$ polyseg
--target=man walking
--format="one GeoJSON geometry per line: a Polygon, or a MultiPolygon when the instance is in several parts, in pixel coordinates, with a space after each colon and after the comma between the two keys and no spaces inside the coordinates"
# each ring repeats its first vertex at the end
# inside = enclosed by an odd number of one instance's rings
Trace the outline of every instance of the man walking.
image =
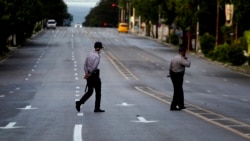
{"type": "Polygon", "coordinates": [[[170,77],[173,84],[174,91],[173,98],[170,109],[171,111],[176,110],[178,110],[185,109],[184,102],[183,82],[183,78],[185,73],[185,67],[190,67],[191,63],[186,56],[186,50],[184,47],[180,47],[179,50],[179,55],[176,56],[171,60],[169,70],[170,77]],[[177,107],[178,105],[178,109],[177,107]]]}
{"type": "Polygon", "coordinates": [[[93,93],[93,91],[94,89],[96,94],[95,107],[94,112],[105,112],[104,110],[100,109],[101,97],[101,80],[99,76],[100,71],[98,68],[98,66],[100,62],[100,52],[103,47],[101,42],[95,42],[94,46],[95,50],[88,55],[85,61],[84,66],[85,75],[84,78],[85,79],[87,80],[87,87],[86,85],[87,91],[82,97],[79,101],[76,101],[76,109],[79,113],[81,104],[84,104],[90,97],[93,93]]]}

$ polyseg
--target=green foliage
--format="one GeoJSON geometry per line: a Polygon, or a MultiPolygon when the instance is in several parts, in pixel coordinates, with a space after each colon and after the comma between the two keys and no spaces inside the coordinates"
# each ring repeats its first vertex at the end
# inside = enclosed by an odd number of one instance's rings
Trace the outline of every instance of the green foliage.
{"type": "Polygon", "coordinates": [[[231,46],[228,52],[228,61],[234,65],[238,66],[242,65],[247,61],[247,57],[245,56],[244,55],[243,51],[243,47],[240,46],[236,44],[232,46],[231,46]]]}
{"type": "Polygon", "coordinates": [[[200,37],[200,43],[202,52],[205,56],[209,56],[210,53],[214,50],[215,44],[215,38],[211,35],[209,33],[205,33],[204,35],[200,37]]]}
{"type": "Polygon", "coordinates": [[[246,62],[247,58],[248,57],[244,56],[243,49],[244,48],[239,45],[241,44],[235,44],[231,46],[228,44],[222,44],[224,45],[220,45],[214,49],[212,59],[222,62],[227,63],[231,63],[233,65],[238,66],[244,64],[246,62]]]}
{"type": "Polygon", "coordinates": [[[120,5],[115,7],[112,7],[112,4],[115,3],[117,4],[118,3],[113,0],[101,0],[99,4],[95,7],[91,9],[90,13],[85,17],[85,22],[83,24],[84,26],[97,27],[103,27],[105,22],[109,25],[107,26],[112,26],[114,27],[118,25],[118,17],[119,9],[120,5]]]}
{"type": "Polygon", "coordinates": [[[179,43],[179,37],[175,34],[171,34],[170,37],[170,43],[175,44],[173,45],[178,45],[179,43]]]}
{"type": "Polygon", "coordinates": [[[35,25],[34,30],[35,33],[39,32],[40,30],[41,32],[42,26],[40,22],[39,23],[38,21],[35,25]]]}
{"type": "Polygon", "coordinates": [[[247,57],[248,64],[250,67],[250,56],[247,57]]]}
{"type": "Polygon", "coordinates": [[[219,45],[218,48],[217,46],[213,52],[213,56],[212,57],[211,55],[212,59],[222,62],[228,62],[229,58],[229,51],[231,47],[229,46],[231,45],[224,43],[226,44],[219,45]]]}
{"type": "MultiPolygon", "coordinates": [[[[67,6],[64,2],[63,0],[0,0],[0,32],[1,30],[0,39],[0,55],[6,53],[8,50],[6,42],[8,37],[13,34],[17,34],[17,44],[21,44],[24,40],[32,35],[34,28],[34,27],[37,22],[47,18],[53,18],[57,20],[58,25],[62,25],[62,24],[65,18],[66,19],[72,20],[72,19],[71,15],[67,12],[67,6]]],[[[38,27],[35,27],[35,30],[38,30],[38,27]]]]}

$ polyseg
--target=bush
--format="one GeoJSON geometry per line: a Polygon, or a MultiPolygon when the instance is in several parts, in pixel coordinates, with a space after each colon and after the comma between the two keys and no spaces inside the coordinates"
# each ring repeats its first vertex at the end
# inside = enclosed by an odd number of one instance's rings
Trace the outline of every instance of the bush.
{"type": "Polygon", "coordinates": [[[179,37],[175,34],[171,34],[170,37],[170,43],[175,44],[173,45],[178,45],[179,43],[179,37]]]}
{"type": "Polygon", "coordinates": [[[201,50],[204,55],[208,57],[210,53],[214,50],[215,44],[215,38],[211,35],[209,33],[205,33],[204,35],[200,37],[200,40],[201,50]]]}
{"type": "Polygon", "coordinates": [[[219,45],[218,48],[217,46],[213,52],[213,54],[212,59],[222,62],[228,62],[229,58],[228,53],[230,49],[230,45],[228,44],[222,44],[224,45],[219,45]]]}
{"type": "Polygon", "coordinates": [[[248,64],[250,67],[250,56],[246,59],[248,59],[248,64]]]}
{"type": "Polygon", "coordinates": [[[247,61],[247,57],[245,55],[244,57],[243,47],[242,47],[238,45],[234,45],[231,47],[230,48],[228,52],[228,57],[229,55],[228,61],[234,65],[238,66],[242,65],[247,61]]]}
{"type": "Polygon", "coordinates": [[[42,28],[41,24],[40,23],[36,23],[34,29],[34,31],[35,33],[40,31],[42,28]]]}

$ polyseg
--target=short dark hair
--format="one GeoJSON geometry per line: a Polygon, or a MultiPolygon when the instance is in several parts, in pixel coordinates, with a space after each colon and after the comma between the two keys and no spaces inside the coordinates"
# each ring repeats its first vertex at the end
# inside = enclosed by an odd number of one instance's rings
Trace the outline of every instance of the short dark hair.
{"type": "Polygon", "coordinates": [[[179,52],[186,52],[186,49],[183,47],[181,47],[177,50],[179,50],[179,52]]]}

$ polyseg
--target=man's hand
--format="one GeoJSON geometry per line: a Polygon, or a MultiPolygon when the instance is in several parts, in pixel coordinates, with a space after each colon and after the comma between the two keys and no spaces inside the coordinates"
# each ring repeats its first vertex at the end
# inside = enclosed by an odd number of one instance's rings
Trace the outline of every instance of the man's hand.
{"type": "Polygon", "coordinates": [[[91,75],[89,74],[85,74],[84,77],[84,79],[86,79],[91,75]]]}

